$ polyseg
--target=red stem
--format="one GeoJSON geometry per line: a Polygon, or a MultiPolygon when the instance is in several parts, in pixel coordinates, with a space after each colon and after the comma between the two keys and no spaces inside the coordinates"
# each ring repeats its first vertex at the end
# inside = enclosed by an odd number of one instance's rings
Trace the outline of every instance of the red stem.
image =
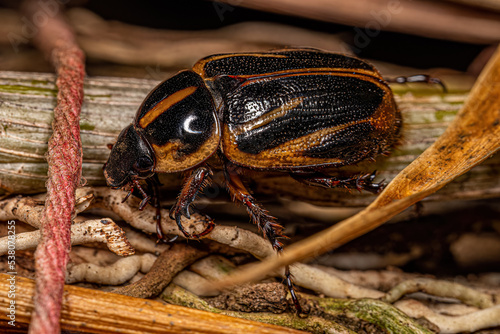
{"type": "Polygon", "coordinates": [[[46,14],[48,20],[38,26],[38,34],[34,37],[34,42],[50,60],[57,72],[56,84],[58,88],[57,105],[54,111],[53,134],[49,141],[47,158],[49,165],[45,209],[41,224],[42,240],[35,253],[36,267],[36,282],[35,303],[29,333],[60,333],[59,323],[64,283],[70,248],[70,230],[75,202],[75,191],[80,182],[82,163],[82,150],[79,125],[81,106],[83,98],[84,54],[77,45],[72,31],[60,14],[61,8],[55,8],[54,16],[41,7],[41,1],[26,1],[23,8],[28,18],[36,23],[33,16],[46,14]]]}

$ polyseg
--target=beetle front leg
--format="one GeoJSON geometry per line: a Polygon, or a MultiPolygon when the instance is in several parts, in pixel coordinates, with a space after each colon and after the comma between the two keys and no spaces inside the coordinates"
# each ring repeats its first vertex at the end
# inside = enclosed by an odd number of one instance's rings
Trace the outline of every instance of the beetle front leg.
{"type": "Polygon", "coordinates": [[[352,189],[360,191],[365,190],[374,194],[377,194],[383,190],[385,186],[385,182],[376,183],[372,183],[376,175],[376,170],[375,172],[356,176],[342,177],[337,177],[324,175],[318,176],[314,176],[298,174],[290,174],[294,179],[302,183],[309,185],[327,188],[343,187],[348,189],[352,189]]]}
{"type": "Polygon", "coordinates": [[[187,176],[185,182],[176,202],[170,211],[169,215],[171,219],[175,219],[179,229],[183,233],[186,238],[195,239],[205,236],[212,231],[215,225],[211,219],[207,228],[201,234],[189,234],[184,228],[181,222],[181,217],[184,216],[189,219],[190,215],[189,207],[202,189],[211,183],[211,179],[212,171],[206,167],[199,167],[187,176]]]}

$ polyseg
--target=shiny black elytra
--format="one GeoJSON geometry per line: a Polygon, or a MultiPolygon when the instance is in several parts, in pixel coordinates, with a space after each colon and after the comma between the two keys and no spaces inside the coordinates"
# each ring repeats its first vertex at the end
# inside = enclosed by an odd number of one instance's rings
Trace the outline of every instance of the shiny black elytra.
{"type": "MultiPolygon", "coordinates": [[[[239,178],[248,169],[260,171],[280,171],[291,174],[294,179],[307,184],[326,187],[342,187],[379,193],[383,184],[373,183],[374,173],[344,178],[328,176],[327,170],[373,158],[380,154],[386,154],[398,139],[401,125],[401,117],[388,84],[373,66],[357,58],[310,49],[297,49],[260,53],[224,54],[207,57],[196,63],[192,70],[183,71],[158,85],[146,98],[139,110],[133,123],[122,131],[112,150],[104,171],[108,186],[121,188],[127,185],[138,190],[143,198],[141,209],[152,199],[141,187],[139,181],[144,179],[157,194],[156,173],[188,172],[183,188],[170,214],[186,238],[198,238],[210,232],[213,222],[202,234],[190,235],[181,225],[181,216],[190,217],[189,207],[201,189],[209,183],[212,172],[205,161],[217,153],[223,167],[226,187],[234,199],[244,204],[250,216],[277,252],[282,251],[282,226],[258,204],[239,178]]],[[[302,312],[294,291],[289,271],[286,267],[286,277],[297,311],[302,312]]],[[[163,238],[158,215],[158,236],[163,238]]],[[[159,209],[158,198],[154,195],[154,205],[159,209]]]]}

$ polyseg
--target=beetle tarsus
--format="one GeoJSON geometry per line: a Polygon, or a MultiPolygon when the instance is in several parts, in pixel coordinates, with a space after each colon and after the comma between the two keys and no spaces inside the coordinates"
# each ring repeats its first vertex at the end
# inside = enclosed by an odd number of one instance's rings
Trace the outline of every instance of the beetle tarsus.
{"type": "Polygon", "coordinates": [[[385,184],[384,180],[378,183],[373,183],[373,181],[376,175],[376,171],[374,171],[374,172],[370,174],[366,174],[358,177],[355,184],[359,185],[360,189],[368,191],[374,194],[378,194],[379,193],[384,189],[386,184],[385,184]]]}
{"type": "Polygon", "coordinates": [[[215,224],[211,218],[205,215],[205,216],[208,220],[208,224],[205,229],[205,230],[198,234],[193,234],[190,238],[197,239],[201,238],[211,233],[215,226],[215,224]]]}
{"type": "Polygon", "coordinates": [[[151,198],[152,197],[148,196],[144,198],[143,198],[139,206],[139,210],[142,211],[146,206],[149,202],[149,201],[151,198]]]}
{"type": "Polygon", "coordinates": [[[376,170],[375,172],[356,176],[343,177],[327,176],[325,175],[311,176],[292,174],[292,177],[296,180],[304,184],[326,188],[344,187],[349,190],[357,190],[361,192],[363,190],[376,194],[380,192],[384,189],[385,185],[384,181],[377,183],[372,183],[376,175],[376,170]]]}
{"type": "Polygon", "coordinates": [[[442,81],[441,79],[425,74],[417,74],[419,75],[405,76],[401,76],[393,78],[388,79],[384,79],[390,83],[398,83],[402,84],[407,83],[419,83],[436,84],[441,86],[443,90],[444,93],[447,93],[447,89],[445,85],[442,81]]]}
{"type": "Polygon", "coordinates": [[[215,225],[215,224],[212,219],[205,215],[208,221],[208,225],[206,226],[205,230],[198,234],[192,234],[186,231],[183,225],[182,224],[181,219],[182,215],[180,213],[176,213],[178,214],[175,214],[175,220],[179,229],[187,239],[199,239],[207,235],[214,229],[215,225]]]}
{"type": "Polygon", "coordinates": [[[181,220],[182,214],[181,216],[180,212],[176,212],[178,213],[175,213],[175,220],[177,225],[179,229],[183,234],[185,237],[185,238],[189,239],[193,238],[193,236],[185,230],[183,225],[182,224],[181,220]]]}
{"type": "Polygon", "coordinates": [[[297,314],[300,315],[304,313],[299,300],[295,292],[294,286],[293,283],[293,277],[291,273],[290,274],[290,270],[289,266],[285,266],[285,275],[286,283],[292,299],[297,314]]]}
{"type": "Polygon", "coordinates": [[[142,188],[139,183],[140,182],[136,179],[135,179],[131,181],[132,184],[130,189],[127,194],[120,203],[124,203],[132,194],[135,189],[137,189],[141,194],[143,198],[139,206],[139,210],[142,211],[145,207],[151,198],[142,188]]]}
{"type": "Polygon", "coordinates": [[[210,233],[213,229],[215,225],[211,219],[207,217],[209,221],[208,225],[204,231],[198,234],[189,234],[184,228],[181,221],[181,217],[184,216],[189,219],[191,217],[190,212],[190,206],[202,189],[210,184],[212,172],[208,167],[199,167],[188,175],[176,202],[171,209],[169,214],[170,218],[175,220],[179,229],[187,239],[198,239],[210,233]]]}
{"type": "Polygon", "coordinates": [[[131,188],[127,194],[122,200],[121,203],[123,203],[129,198],[133,191],[133,188],[131,188]]]}
{"type": "Polygon", "coordinates": [[[171,243],[177,240],[179,237],[180,236],[176,235],[174,236],[170,239],[167,240],[168,243],[171,243]]]}

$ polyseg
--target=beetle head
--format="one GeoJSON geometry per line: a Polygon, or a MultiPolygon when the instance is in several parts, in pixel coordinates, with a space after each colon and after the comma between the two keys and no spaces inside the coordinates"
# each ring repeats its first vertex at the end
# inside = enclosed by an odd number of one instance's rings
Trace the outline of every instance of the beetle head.
{"type": "Polygon", "coordinates": [[[123,129],[118,138],[116,143],[113,147],[107,162],[104,167],[104,174],[107,184],[114,188],[120,188],[135,179],[145,179],[154,175],[155,159],[151,149],[148,144],[134,128],[133,124],[123,129]]]}

